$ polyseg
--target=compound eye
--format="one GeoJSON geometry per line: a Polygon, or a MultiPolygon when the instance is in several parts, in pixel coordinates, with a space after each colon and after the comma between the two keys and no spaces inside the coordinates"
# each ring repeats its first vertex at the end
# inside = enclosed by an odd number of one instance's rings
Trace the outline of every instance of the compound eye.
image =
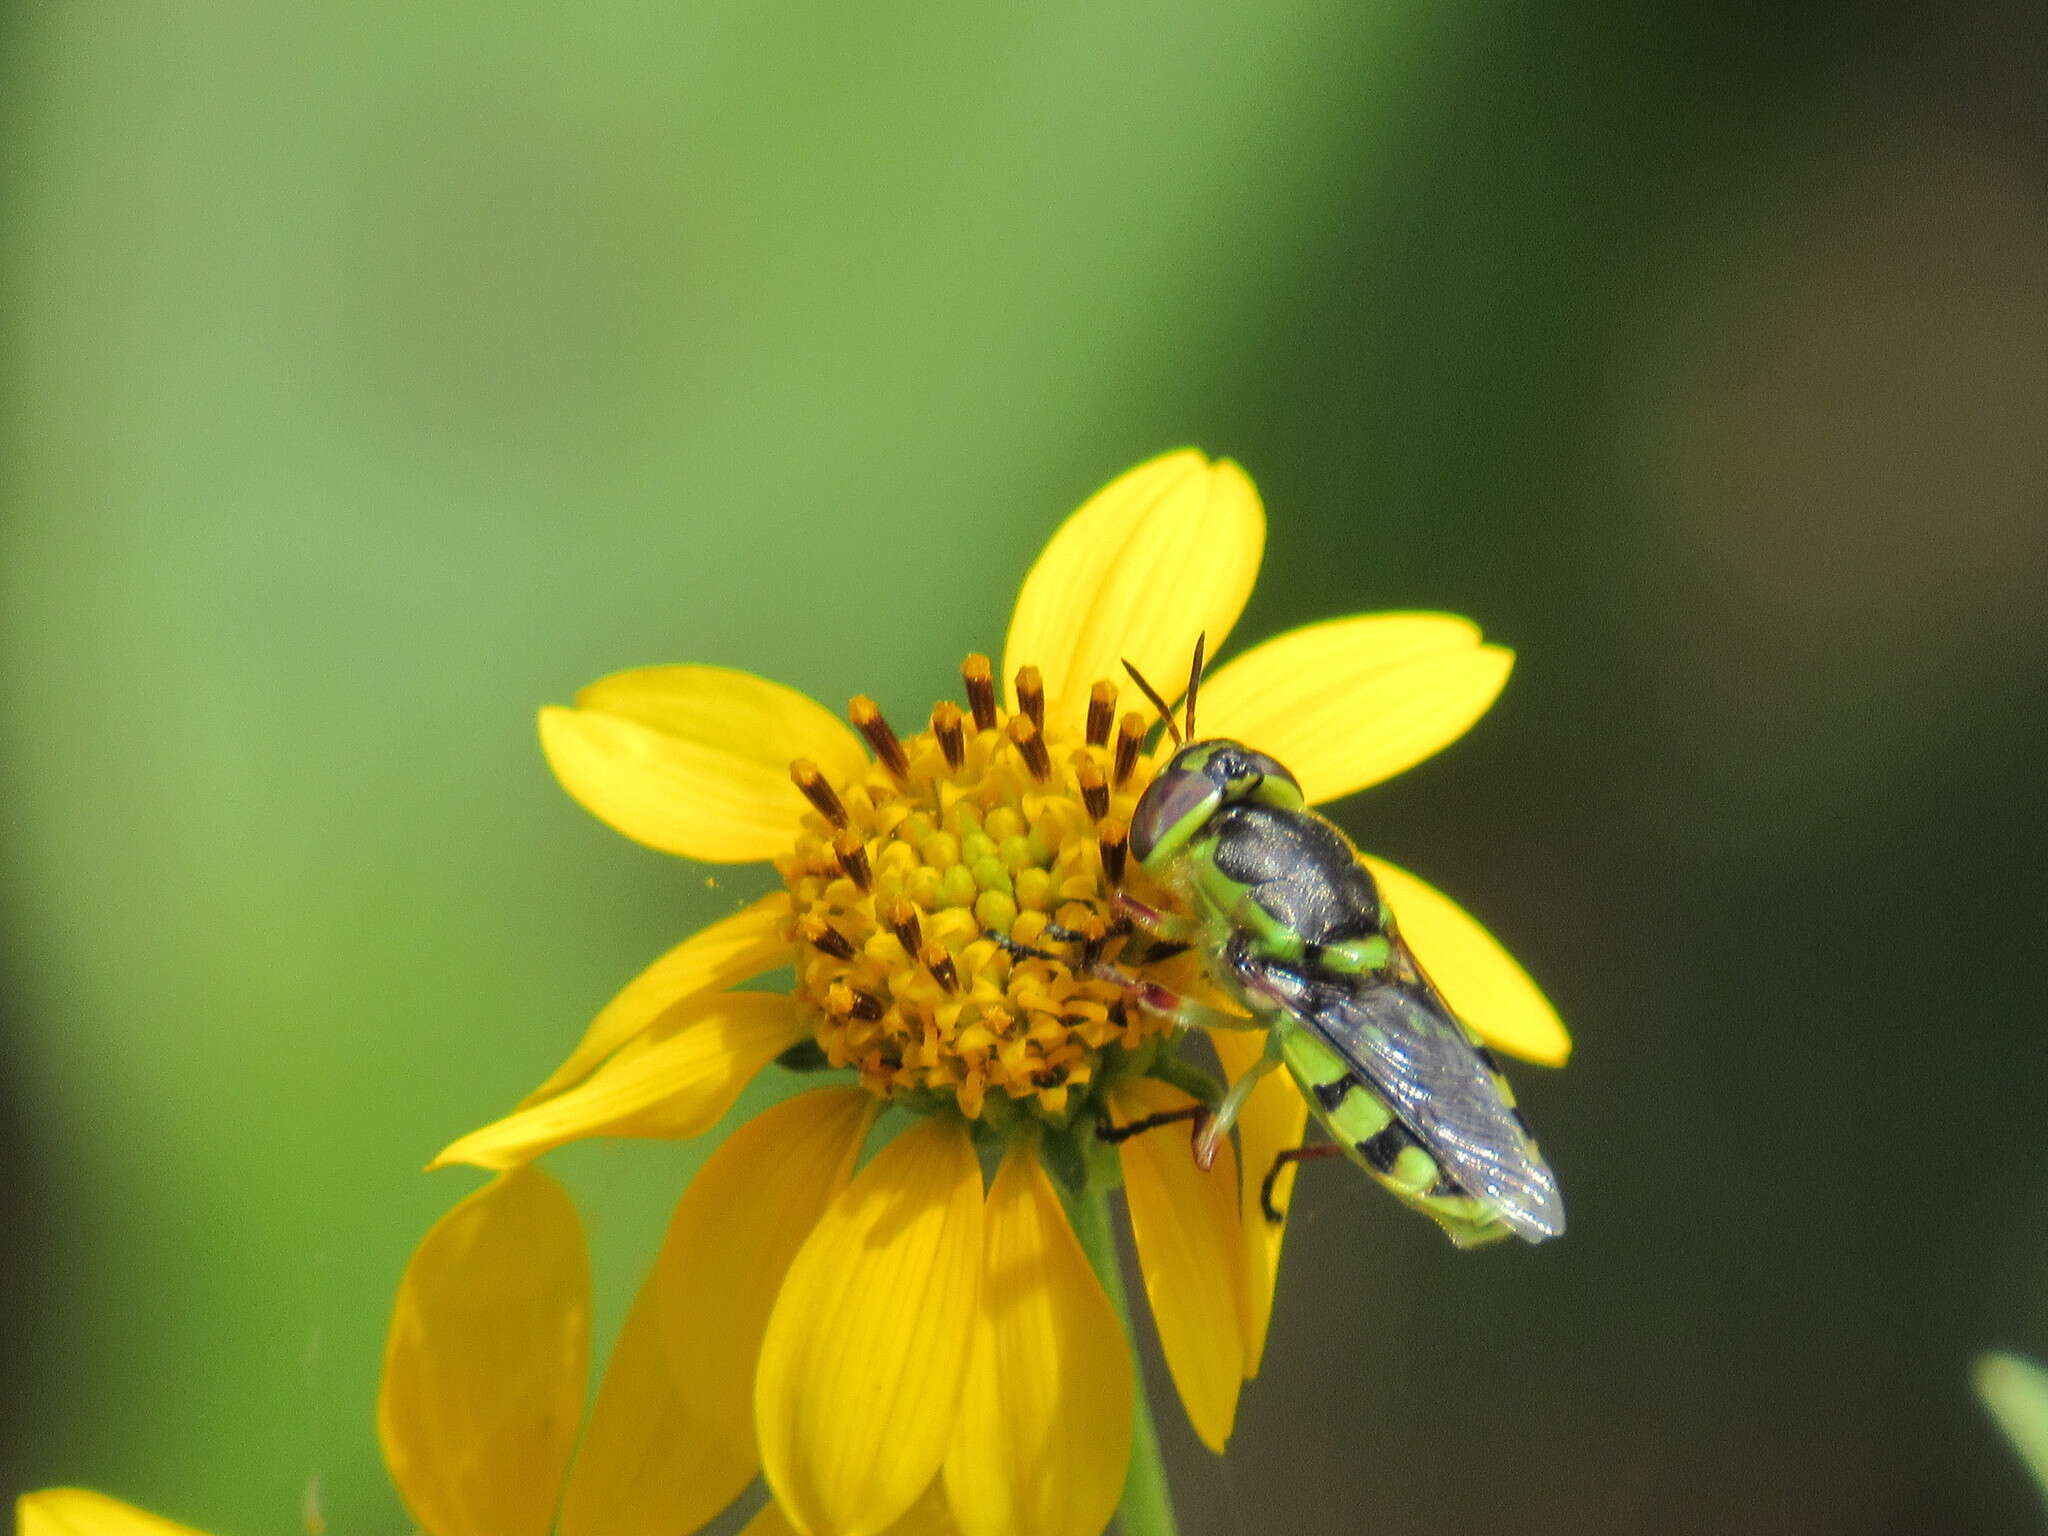
{"type": "Polygon", "coordinates": [[[1202,772],[1169,765],[1145,790],[1133,812],[1130,835],[1130,852],[1143,865],[1163,845],[1177,849],[1206,820],[1221,796],[1218,787],[1202,772]]]}

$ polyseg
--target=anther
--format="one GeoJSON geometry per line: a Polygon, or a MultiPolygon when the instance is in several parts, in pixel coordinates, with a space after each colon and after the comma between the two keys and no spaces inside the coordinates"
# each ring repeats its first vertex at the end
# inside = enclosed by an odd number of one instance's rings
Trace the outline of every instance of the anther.
{"type": "Polygon", "coordinates": [[[964,736],[961,711],[958,706],[949,701],[941,701],[934,707],[931,717],[931,728],[950,769],[958,770],[964,762],[964,736]]]}
{"type": "Polygon", "coordinates": [[[1108,936],[1108,926],[1099,916],[1092,913],[1079,925],[1078,936],[1081,947],[1080,963],[1082,968],[1093,968],[1099,961],[1108,936]]]}
{"type": "Polygon", "coordinates": [[[872,1022],[880,1019],[886,1011],[885,1003],[878,997],[840,981],[832,984],[827,993],[827,1005],[831,1011],[872,1022]]]}
{"type": "Polygon", "coordinates": [[[1087,717],[1086,738],[1089,745],[1101,747],[1108,744],[1117,693],[1116,685],[1107,680],[1099,680],[1092,686],[1087,717]]]}
{"type": "Polygon", "coordinates": [[[1007,734],[1023,758],[1034,779],[1042,783],[1049,778],[1051,771],[1051,760],[1040,731],[1027,715],[1019,714],[1011,717],[1007,727],[1007,734]]]}
{"type": "Polygon", "coordinates": [[[1121,884],[1125,873],[1129,832],[1127,824],[1120,820],[1103,823],[1098,830],[1098,844],[1106,883],[1113,887],[1121,884]]]}
{"type": "Polygon", "coordinates": [[[919,955],[924,941],[917,908],[910,900],[900,897],[889,903],[885,916],[887,924],[908,955],[919,955]]]}
{"type": "Polygon", "coordinates": [[[866,739],[879,759],[893,776],[900,780],[908,779],[909,763],[900,741],[884,717],[875,701],[863,694],[849,701],[849,719],[866,739]]]}
{"type": "Polygon", "coordinates": [[[857,830],[849,828],[840,832],[832,842],[840,870],[844,875],[863,891],[870,889],[872,882],[872,871],[863,840],[857,830]]]}
{"type": "Polygon", "coordinates": [[[813,914],[808,914],[797,922],[798,935],[805,943],[834,958],[844,961],[852,960],[854,952],[850,941],[823,919],[813,914]]]}
{"type": "Polygon", "coordinates": [[[1110,803],[1110,793],[1107,778],[1102,768],[1092,755],[1086,752],[1076,752],[1072,766],[1084,806],[1092,820],[1099,822],[1107,815],[1110,803]]]}
{"type": "Polygon", "coordinates": [[[1130,711],[1122,715],[1114,752],[1114,768],[1112,783],[1120,789],[1130,776],[1135,767],[1141,742],[1146,729],[1144,718],[1138,712],[1130,711]]]}
{"type": "Polygon", "coordinates": [[[959,986],[957,972],[951,956],[944,946],[936,940],[929,940],[917,952],[919,961],[938,984],[948,993],[957,992],[959,986]]]}
{"type": "Polygon", "coordinates": [[[961,670],[971,711],[977,730],[992,730],[996,723],[996,700],[992,664],[986,655],[975,653],[967,658],[961,670]]]}
{"type": "Polygon", "coordinates": [[[813,761],[799,757],[790,764],[790,775],[793,782],[831,826],[844,829],[848,824],[847,813],[836,792],[813,761]]]}
{"type": "Polygon", "coordinates": [[[1044,725],[1045,697],[1040,669],[1034,665],[1027,665],[1016,673],[1015,683],[1021,712],[1030,718],[1033,724],[1042,732],[1044,725]]]}

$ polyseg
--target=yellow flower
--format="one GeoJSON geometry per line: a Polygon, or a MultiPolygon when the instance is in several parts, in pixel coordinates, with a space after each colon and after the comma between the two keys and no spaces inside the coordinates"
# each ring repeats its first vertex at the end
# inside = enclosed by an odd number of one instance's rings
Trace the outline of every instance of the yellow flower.
{"type": "MultiPolygon", "coordinates": [[[[516,1112],[455,1142],[437,1159],[505,1171],[584,1136],[694,1137],[716,1123],[764,1064],[799,1047],[855,1074],[854,1085],[810,1089],[761,1114],[719,1146],[686,1192],[609,1371],[562,1505],[562,1530],[695,1530],[762,1474],[780,1519],[809,1536],[872,1536],[906,1520],[980,1536],[1094,1536],[1117,1506],[1133,1428],[1130,1358],[1114,1306],[1060,1194],[1085,1195],[1097,1117],[1123,1122],[1186,1104],[1167,1026],[1087,966],[1010,950],[1080,934],[1076,955],[1119,943],[1113,890],[1143,875],[1125,856],[1129,816],[1153,770],[1143,713],[1116,713],[1124,659],[1164,686],[1184,674],[1199,635],[1220,650],[1252,589],[1265,538],[1261,503],[1238,467],[1183,450],[1129,471],[1062,524],[1022,585],[998,678],[986,657],[968,658],[962,700],[936,704],[925,729],[900,737],[871,699],[853,700],[849,727],[800,693],[740,672],[684,665],[614,674],[540,717],[547,759],[571,795],[628,837],[693,859],[774,862],[783,889],[686,940],[624,988],[557,1071],[516,1112]],[[879,1110],[893,1105],[914,1118],[862,1164],[879,1110]],[[796,974],[789,994],[733,989],[783,966],[796,974]],[[980,1152],[1001,1160],[985,1189],[980,1152]]],[[[1201,727],[1277,756],[1318,803],[1386,779],[1460,736],[1499,693],[1512,658],[1454,616],[1392,613],[1312,625],[1254,647],[1203,681],[1201,727]]],[[[1289,1080],[1270,1075],[1238,1122],[1244,1181],[1230,1147],[1205,1174],[1179,1137],[1138,1135],[1117,1149],[1135,1243],[1167,1363],[1197,1435],[1220,1452],[1263,1348],[1283,1230],[1261,1213],[1257,1189],[1276,1152],[1301,1142],[1307,1108],[1289,1080]]],[[[483,1343],[451,1347],[481,1326],[417,1258],[395,1328],[383,1421],[388,1456],[416,1515],[437,1536],[538,1531],[573,1440],[575,1396],[553,1375],[497,1382],[471,1369],[483,1343]],[[417,1478],[424,1446],[498,1501],[481,1523],[454,1524],[417,1478]],[[418,1372],[398,1371],[409,1304],[418,1308],[418,1372]]],[[[1453,1007],[1499,1049],[1554,1064],[1568,1049],[1559,1020],[1517,964],[1457,905],[1412,875],[1368,860],[1409,941],[1453,1007]]],[[[503,1337],[569,1347],[523,1244],[502,1252],[538,1310],[503,1337]]],[[[1216,1050],[1233,1078],[1259,1054],[1255,1032],[1217,1031],[1216,1050]]],[[[1181,987],[1200,984],[1198,955],[1151,969],[1181,987]]],[[[523,1174],[472,1201],[508,1200],[523,1174]]]]}

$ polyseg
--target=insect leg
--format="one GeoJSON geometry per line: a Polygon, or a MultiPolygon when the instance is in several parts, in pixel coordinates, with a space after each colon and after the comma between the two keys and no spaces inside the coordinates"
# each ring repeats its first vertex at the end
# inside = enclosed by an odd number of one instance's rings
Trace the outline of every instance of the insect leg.
{"type": "Polygon", "coordinates": [[[1231,1087],[1212,1116],[1199,1128],[1194,1145],[1196,1162],[1205,1172],[1212,1166],[1223,1137],[1227,1134],[1258,1083],[1282,1061],[1275,1032],[1269,1032],[1267,1048],[1264,1053],[1231,1087]]]}
{"type": "Polygon", "coordinates": [[[1089,968],[1093,976],[1118,986],[1134,1004],[1169,1020],[1178,1028],[1251,1029],[1266,1027],[1265,1021],[1209,1005],[1157,982],[1147,980],[1108,964],[1099,963],[1089,968]]]}
{"type": "Polygon", "coordinates": [[[1109,901],[1121,918],[1127,918],[1155,938],[1162,938],[1171,944],[1193,946],[1202,940],[1202,924],[1175,911],[1164,911],[1141,901],[1126,891],[1119,891],[1109,901]]]}
{"type": "Polygon", "coordinates": [[[1262,1020],[1209,1005],[1156,982],[1149,981],[1109,963],[1099,961],[1075,966],[1074,962],[1043,949],[1016,941],[992,929],[985,929],[982,936],[1014,955],[1069,965],[1120,988],[1133,1003],[1169,1020],[1178,1028],[1246,1029],[1267,1027],[1262,1020]]]}
{"type": "Polygon", "coordinates": [[[1067,963],[1064,959],[1044,949],[1019,942],[992,928],[985,928],[981,936],[1014,956],[1049,961],[1060,964],[1067,963]]]}
{"type": "Polygon", "coordinates": [[[1197,1122],[1197,1134],[1201,1128],[1200,1123],[1212,1113],[1206,1105],[1192,1104],[1170,1110],[1148,1115],[1122,1125],[1115,1125],[1105,1120],[1098,1122],[1096,1132],[1099,1139],[1107,1143],[1117,1144],[1164,1125],[1192,1121],[1197,1122]]]}
{"type": "Polygon", "coordinates": [[[1274,1194],[1281,1169],[1290,1164],[1343,1155],[1343,1148],[1334,1142],[1306,1145],[1282,1151],[1277,1154],[1262,1181],[1260,1188],[1260,1201],[1262,1212],[1270,1224],[1279,1224],[1286,1214],[1274,1205],[1274,1194]]]}
{"type": "Polygon", "coordinates": [[[1148,934],[1167,941],[1191,945],[1202,937],[1201,925],[1190,917],[1166,912],[1137,900],[1119,889],[1112,898],[1114,909],[1148,934]]]}

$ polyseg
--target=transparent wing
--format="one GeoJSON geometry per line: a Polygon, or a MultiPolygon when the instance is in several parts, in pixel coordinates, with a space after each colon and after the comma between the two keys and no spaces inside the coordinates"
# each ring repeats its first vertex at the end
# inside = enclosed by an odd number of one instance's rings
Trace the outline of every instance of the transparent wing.
{"type": "Polygon", "coordinates": [[[1265,971],[1258,989],[1335,1049],[1394,1110],[1398,1117],[1466,1193],[1489,1204],[1516,1234],[1535,1242],[1564,1232],[1564,1207],[1554,1175],[1541,1158],[1515,1109],[1502,1098],[1491,1071],[1461,1024],[1407,954],[1400,953],[1393,968],[1402,979],[1331,977],[1265,971]]]}

